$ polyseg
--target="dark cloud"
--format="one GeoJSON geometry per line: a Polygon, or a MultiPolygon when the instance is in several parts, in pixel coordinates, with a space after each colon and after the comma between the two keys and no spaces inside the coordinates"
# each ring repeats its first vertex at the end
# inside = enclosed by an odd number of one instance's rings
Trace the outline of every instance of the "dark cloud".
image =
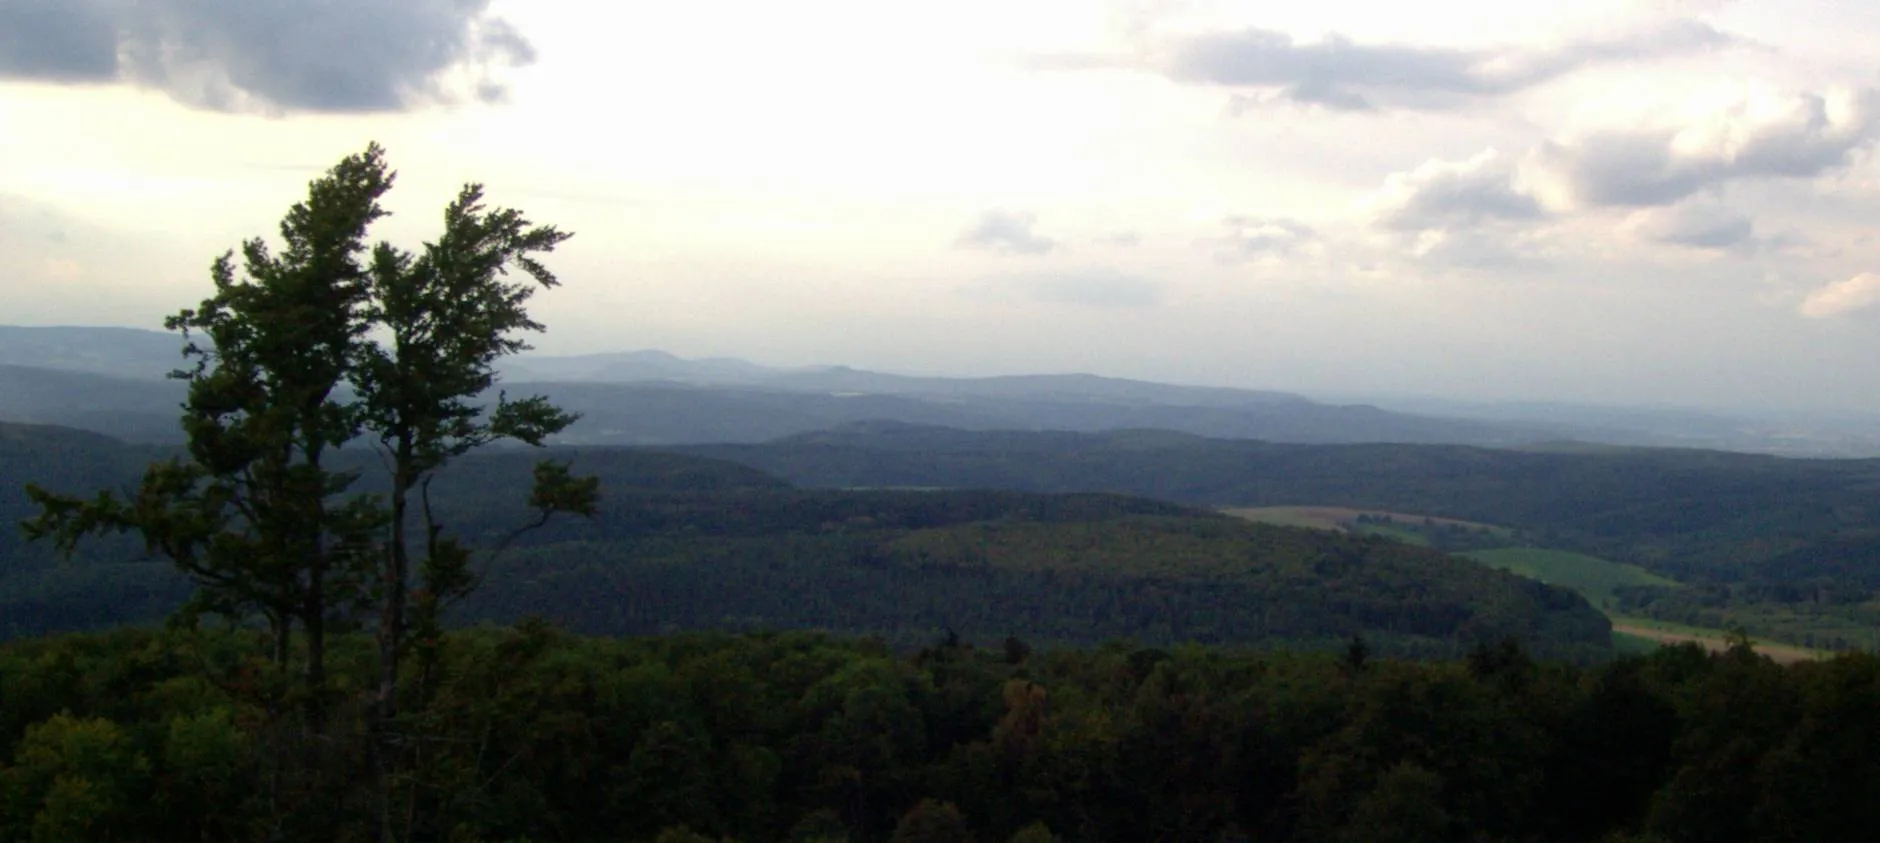
{"type": "Polygon", "coordinates": [[[1228,32],[1201,32],[1156,40],[1148,35],[1138,55],[1123,57],[1064,55],[1036,57],[1032,66],[1054,69],[1129,68],[1149,70],[1176,81],[1260,91],[1259,96],[1235,98],[1235,108],[1278,100],[1342,111],[1365,111],[1393,108],[1428,110],[1452,108],[1474,100],[1500,97],[1533,87],[1595,64],[1652,58],[1739,43],[1735,39],[1702,22],[1680,21],[1620,37],[1573,42],[1552,50],[1470,50],[1399,44],[1362,44],[1336,34],[1314,43],[1302,43],[1282,32],[1257,28],[1228,32]]]}
{"type": "Polygon", "coordinates": [[[1383,188],[1371,199],[1374,222],[1384,227],[1401,231],[1417,231],[1459,225],[1477,225],[1490,220],[1529,220],[1545,216],[1537,200],[1514,185],[1514,164],[1492,148],[1461,162],[1430,160],[1413,170],[1389,175],[1383,188]]]}
{"type": "Polygon", "coordinates": [[[0,3],[0,78],[25,78],[59,82],[100,82],[112,80],[118,72],[116,27],[107,11],[95,4],[76,0],[6,0],[0,3]]]}
{"type": "Polygon", "coordinates": [[[527,65],[536,59],[532,46],[511,24],[488,13],[490,0],[0,0],[0,78],[56,82],[119,82],[159,90],[190,106],[218,110],[256,110],[352,113],[395,111],[472,96],[485,101],[502,98],[504,91],[491,74],[498,68],[527,65]],[[445,82],[445,75],[462,76],[469,90],[461,93],[445,82]]]}
{"type": "Polygon", "coordinates": [[[1867,92],[1807,93],[1780,98],[1765,97],[1697,123],[1595,132],[1574,140],[1550,142],[1536,150],[1531,161],[1535,174],[1565,205],[1645,207],[1673,204],[1710,187],[1744,178],[1810,178],[1844,165],[1855,152],[1872,144],[1880,127],[1880,94],[1867,92]]]}
{"type": "Polygon", "coordinates": [[[992,210],[984,213],[975,224],[956,239],[955,243],[957,247],[986,250],[1009,254],[1036,255],[1048,253],[1057,247],[1056,240],[1033,233],[1036,217],[1029,213],[992,210]]]}

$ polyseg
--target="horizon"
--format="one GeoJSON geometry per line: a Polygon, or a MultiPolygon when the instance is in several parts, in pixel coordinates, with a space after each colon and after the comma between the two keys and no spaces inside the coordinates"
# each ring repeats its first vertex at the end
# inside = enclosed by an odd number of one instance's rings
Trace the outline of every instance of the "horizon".
{"type": "Polygon", "coordinates": [[[1874,414],[1880,406],[1868,361],[1880,358],[1880,245],[1865,223],[1880,200],[1880,63],[1865,46],[1880,32],[1880,10],[1856,2],[1595,2],[1563,10],[1459,0],[1408,8],[1352,0],[1250,11],[1231,3],[1038,0],[896,7],[830,0],[787,8],[727,1],[654,9],[551,2],[273,4],[253,15],[164,0],[133,21],[107,0],[73,0],[37,16],[1,8],[0,98],[0,157],[0,196],[0,281],[13,323],[148,326],[206,294],[210,258],[271,226],[325,166],[377,139],[402,177],[378,236],[409,246],[434,233],[437,211],[462,181],[487,183],[490,199],[577,234],[550,262],[565,286],[535,301],[541,354],[573,355],[621,349],[949,377],[1081,372],[1150,382],[1293,392],[1704,410],[1874,414]],[[29,42],[37,24],[78,35],[29,42]]]}
{"type": "MultiPolygon", "coordinates": [[[[569,354],[553,354],[532,348],[509,359],[525,365],[529,359],[578,359],[656,355],[687,364],[731,363],[752,366],[775,373],[845,371],[921,379],[964,380],[1011,378],[1089,377],[1179,388],[1234,390],[1289,395],[1328,405],[1371,406],[1413,416],[1468,418],[1467,410],[1494,411],[1557,409],[1564,411],[1631,411],[1714,416],[1721,420],[1772,422],[1785,417],[1792,420],[1874,423],[1880,433],[1880,412],[1855,409],[1757,406],[1702,405],[1640,402],[1630,403],[1529,398],[1329,389],[1287,389],[1134,378],[1087,370],[1029,371],[994,373],[917,371],[868,368],[840,362],[824,362],[788,365],[728,355],[688,356],[657,348],[625,348],[569,354]]],[[[36,325],[0,324],[0,330],[15,328],[50,330],[86,330],[99,329],[167,336],[168,331],[121,325],[36,325]]],[[[588,379],[531,381],[527,378],[502,379],[508,383],[581,383],[588,379]]]]}

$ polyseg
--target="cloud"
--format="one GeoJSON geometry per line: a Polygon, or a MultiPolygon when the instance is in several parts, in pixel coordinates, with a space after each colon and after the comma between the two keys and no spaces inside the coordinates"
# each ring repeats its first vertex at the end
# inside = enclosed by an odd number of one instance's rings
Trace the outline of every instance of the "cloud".
{"type": "Polygon", "coordinates": [[[1575,139],[1547,142],[1532,152],[1527,167],[1552,205],[1641,207],[1672,204],[1701,191],[1733,180],[1756,178],[1811,178],[1846,164],[1855,152],[1872,144],[1880,124],[1880,96],[1873,91],[1832,90],[1825,93],[1753,94],[1701,118],[1679,124],[1597,131],[1575,139]]]}
{"type": "Polygon", "coordinates": [[[1222,221],[1228,232],[1220,257],[1225,260],[1250,260],[1265,256],[1286,254],[1318,239],[1317,231],[1299,222],[1288,218],[1247,216],[1229,216],[1222,221]]]}
{"type": "Polygon", "coordinates": [[[114,79],[118,66],[116,25],[104,5],[83,0],[9,0],[0,6],[0,78],[23,78],[59,82],[100,82],[114,79]]]}
{"type": "Polygon", "coordinates": [[[956,238],[955,245],[961,248],[979,249],[1008,254],[1038,255],[1050,252],[1058,246],[1055,240],[1034,233],[1035,215],[1023,212],[1008,212],[996,209],[985,212],[975,224],[956,238]]]}
{"type": "Polygon", "coordinates": [[[1880,273],[1862,273],[1849,279],[1828,284],[1809,293],[1803,301],[1799,309],[1804,316],[1815,318],[1829,318],[1868,308],[1880,303],[1880,273]]]}
{"type": "Polygon", "coordinates": [[[1057,272],[995,276],[959,289],[964,295],[995,300],[1026,299],[1038,302],[1102,309],[1137,309],[1154,307],[1162,301],[1165,285],[1150,279],[1103,267],[1094,267],[1057,272]]]}
{"type": "Polygon", "coordinates": [[[1459,225],[1478,225],[1491,220],[1533,220],[1546,215],[1535,197],[1517,187],[1515,163],[1491,148],[1460,162],[1432,159],[1411,170],[1388,175],[1382,188],[1366,200],[1373,223],[1397,231],[1419,231],[1459,225]]]}
{"type": "Polygon", "coordinates": [[[388,112],[474,97],[481,100],[500,99],[505,91],[493,74],[498,68],[528,65],[536,59],[532,46],[511,24],[487,11],[491,0],[8,0],[0,4],[0,78],[61,83],[119,83],[157,90],[191,107],[223,111],[388,112]]]}
{"type": "Polygon", "coordinates": [[[1516,161],[1491,147],[1461,161],[1430,159],[1412,169],[1387,175],[1383,185],[1359,203],[1372,227],[1393,233],[1397,248],[1420,264],[1466,269],[1500,269],[1534,262],[1544,229],[1533,224],[1551,221],[1551,216],[1521,182],[1516,161]]]}
{"type": "Polygon", "coordinates": [[[1475,270],[1490,269],[1502,270],[1518,266],[1539,267],[1542,261],[1537,251],[1541,244],[1531,232],[1485,231],[1465,228],[1419,230],[1407,239],[1407,252],[1415,262],[1428,266],[1475,270]]]}
{"type": "Polygon", "coordinates": [[[1364,111],[1391,108],[1438,110],[1512,94],[1553,80],[1592,65],[1681,54],[1739,43],[1736,39],[1702,22],[1680,19],[1617,37],[1571,42],[1550,50],[1472,50],[1402,44],[1364,44],[1335,33],[1318,42],[1302,43],[1282,32],[1260,28],[1192,33],[1160,37],[1143,33],[1141,49],[1133,56],[1060,55],[1035,57],[1034,66],[1053,69],[1132,68],[1146,70],[1178,82],[1260,91],[1256,97],[1236,97],[1236,110],[1252,103],[1279,100],[1343,111],[1364,111]]]}
{"type": "Polygon", "coordinates": [[[1151,280],[1106,269],[1095,269],[1081,271],[1016,278],[1013,284],[1038,301],[1103,308],[1143,308],[1155,306],[1162,299],[1162,285],[1151,280]]]}
{"type": "Polygon", "coordinates": [[[64,281],[77,279],[85,275],[83,266],[74,260],[67,258],[48,258],[42,263],[43,275],[48,279],[64,281]]]}
{"type": "Polygon", "coordinates": [[[1755,227],[1751,218],[1716,202],[1683,203],[1674,207],[1646,209],[1635,214],[1628,224],[1635,234],[1649,241],[1705,249],[1727,249],[1755,244],[1755,227]]]}
{"type": "Polygon", "coordinates": [[[38,242],[61,244],[68,240],[67,228],[72,221],[45,203],[10,194],[0,193],[0,243],[11,247],[38,242]]]}

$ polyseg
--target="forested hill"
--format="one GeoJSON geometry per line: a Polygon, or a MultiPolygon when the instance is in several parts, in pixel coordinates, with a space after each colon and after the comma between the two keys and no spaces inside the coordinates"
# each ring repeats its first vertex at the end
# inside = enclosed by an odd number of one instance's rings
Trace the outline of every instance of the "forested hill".
{"type": "Polygon", "coordinates": [[[1204,514],[1155,514],[1156,503],[1111,496],[1043,496],[974,492],[862,492],[827,490],[704,496],[616,496],[594,529],[569,525],[504,558],[465,608],[469,618],[498,619],[536,613],[579,631],[615,634],[694,628],[816,628],[882,636],[900,646],[932,640],[943,628],[982,643],[1012,635],[1042,643],[1085,644],[1120,638],[1153,644],[1188,642],[1330,649],[1360,634],[1384,652],[1428,656],[1456,655],[1477,642],[1512,636],[1554,656],[1586,660],[1609,654],[1609,623],[1579,596],[1435,552],[1382,539],[1258,525],[1204,514]],[[662,514],[667,526],[648,525],[634,512],[662,514]]]}
{"type": "Polygon", "coordinates": [[[842,487],[915,486],[1010,489],[1037,492],[1104,491],[1210,505],[1327,504],[1460,518],[1521,528],[1544,543],[1642,564],[1681,578],[1805,580],[1826,575],[1880,589],[1880,460],[1802,460],[1712,451],[1622,448],[1511,450],[1429,445],[1302,445],[1205,438],[1162,431],[1095,433],[979,432],[894,424],[869,424],[753,445],[699,446],[676,450],[743,462],[804,486],[842,487]]]}
{"type": "MultiPolygon", "coordinates": [[[[0,423],[0,564],[42,563],[51,560],[47,547],[27,544],[16,525],[33,513],[23,487],[30,482],[57,492],[87,496],[101,490],[121,491],[135,486],[147,464],[177,454],[176,449],[126,443],[100,434],[59,426],[0,423]]],[[[557,449],[552,456],[580,464],[581,471],[601,476],[610,489],[620,492],[639,490],[718,492],[742,489],[784,489],[788,483],[755,469],[731,462],[647,451],[605,448],[597,449],[557,449]]],[[[461,509],[500,505],[505,519],[519,518],[533,463],[545,454],[526,449],[495,449],[452,465],[435,485],[439,500],[461,509]]],[[[361,472],[358,490],[375,491],[384,479],[375,453],[364,447],[343,450],[335,463],[361,472]]]]}
{"type": "Polygon", "coordinates": [[[131,446],[105,435],[65,427],[0,423],[0,560],[17,560],[24,556],[43,558],[43,549],[27,548],[16,525],[31,513],[23,486],[30,482],[72,493],[85,493],[108,488],[119,489],[136,480],[147,463],[163,454],[160,449],[131,446]]]}
{"type": "MultiPolygon", "coordinates": [[[[1483,640],[1518,637],[1539,653],[1585,660],[1610,655],[1609,623],[1576,595],[1429,551],[1384,540],[1247,524],[1175,503],[1106,494],[1048,495],[1008,491],[798,490],[748,467],[699,457],[617,449],[549,450],[546,454],[601,477],[602,509],[592,521],[564,520],[524,537],[486,568],[484,585],[461,608],[458,621],[510,621],[533,613],[586,633],[631,634],[698,628],[814,628],[879,636],[906,646],[932,640],[945,628],[981,642],[1015,635],[1041,642],[1092,643],[1117,637],[1159,644],[1193,640],[1226,644],[1336,648],[1357,633],[1385,653],[1453,656],[1483,640]]],[[[57,565],[42,548],[23,549],[9,529],[7,556],[0,556],[0,636],[154,620],[183,597],[183,586],[162,562],[136,561],[142,550],[125,540],[92,545],[81,561],[57,565]]],[[[40,459],[0,464],[11,522],[26,513],[16,489],[30,479],[73,492],[128,484],[155,451],[53,428],[10,428],[15,443],[40,459]]],[[[524,521],[529,465],[541,452],[506,451],[466,457],[439,478],[434,499],[446,525],[487,547],[524,521]]],[[[352,457],[369,469],[369,452],[352,457]]]]}

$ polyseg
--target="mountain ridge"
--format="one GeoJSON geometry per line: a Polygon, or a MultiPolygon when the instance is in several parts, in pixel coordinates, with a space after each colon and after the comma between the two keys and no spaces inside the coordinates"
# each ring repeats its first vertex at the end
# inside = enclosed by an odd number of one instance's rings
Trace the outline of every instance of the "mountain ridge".
{"type": "MultiPolygon", "coordinates": [[[[660,350],[574,356],[522,355],[507,361],[502,388],[516,394],[545,393],[584,418],[557,441],[578,445],[677,445],[716,442],[757,442],[861,421],[881,420],[985,430],[1099,430],[1160,428],[1208,436],[1314,442],[1368,441],[1445,442],[1509,446],[1571,437],[1576,431],[1543,424],[1484,422],[1394,413],[1374,406],[1325,404],[1288,392],[1165,384],[1082,373],[952,378],[881,373],[844,366],[773,368],[733,358],[688,360],[660,350]]],[[[182,385],[160,377],[180,364],[181,338],[165,333],[116,328],[0,328],[0,419],[70,425],[142,442],[174,442],[182,385]]]]}
{"type": "MultiPolygon", "coordinates": [[[[774,367],[732,357],[687,359],[662,350],[573,355],[525,354],[503,360],[501,390],[547,394],[585,416],[559,440],[565,444],[658,446],[761,441],[865,421],[887,421],[982,430],[1087,431],[1163,429],[1210,437],[1310,443],[1390,442],[1544,449],[1566,441],[1591,446],[1693,447],[1817,457],[1856,457],[1880,453],[1880,423],[1866,428],[1856,419],[1820,419],[1814,426],[1704,412],[1521,403],[1327,401],[1285,391],[1162,383],[1081,373],[947,377],[876,372],[842,365],[774,367]]],[[[0,419],[72,425],[140,442],[174,442],[182,386],[161,377],[182,364],[182,338],[170,333],[129,328],[0,326],[0,405],[0,419]]]]}

